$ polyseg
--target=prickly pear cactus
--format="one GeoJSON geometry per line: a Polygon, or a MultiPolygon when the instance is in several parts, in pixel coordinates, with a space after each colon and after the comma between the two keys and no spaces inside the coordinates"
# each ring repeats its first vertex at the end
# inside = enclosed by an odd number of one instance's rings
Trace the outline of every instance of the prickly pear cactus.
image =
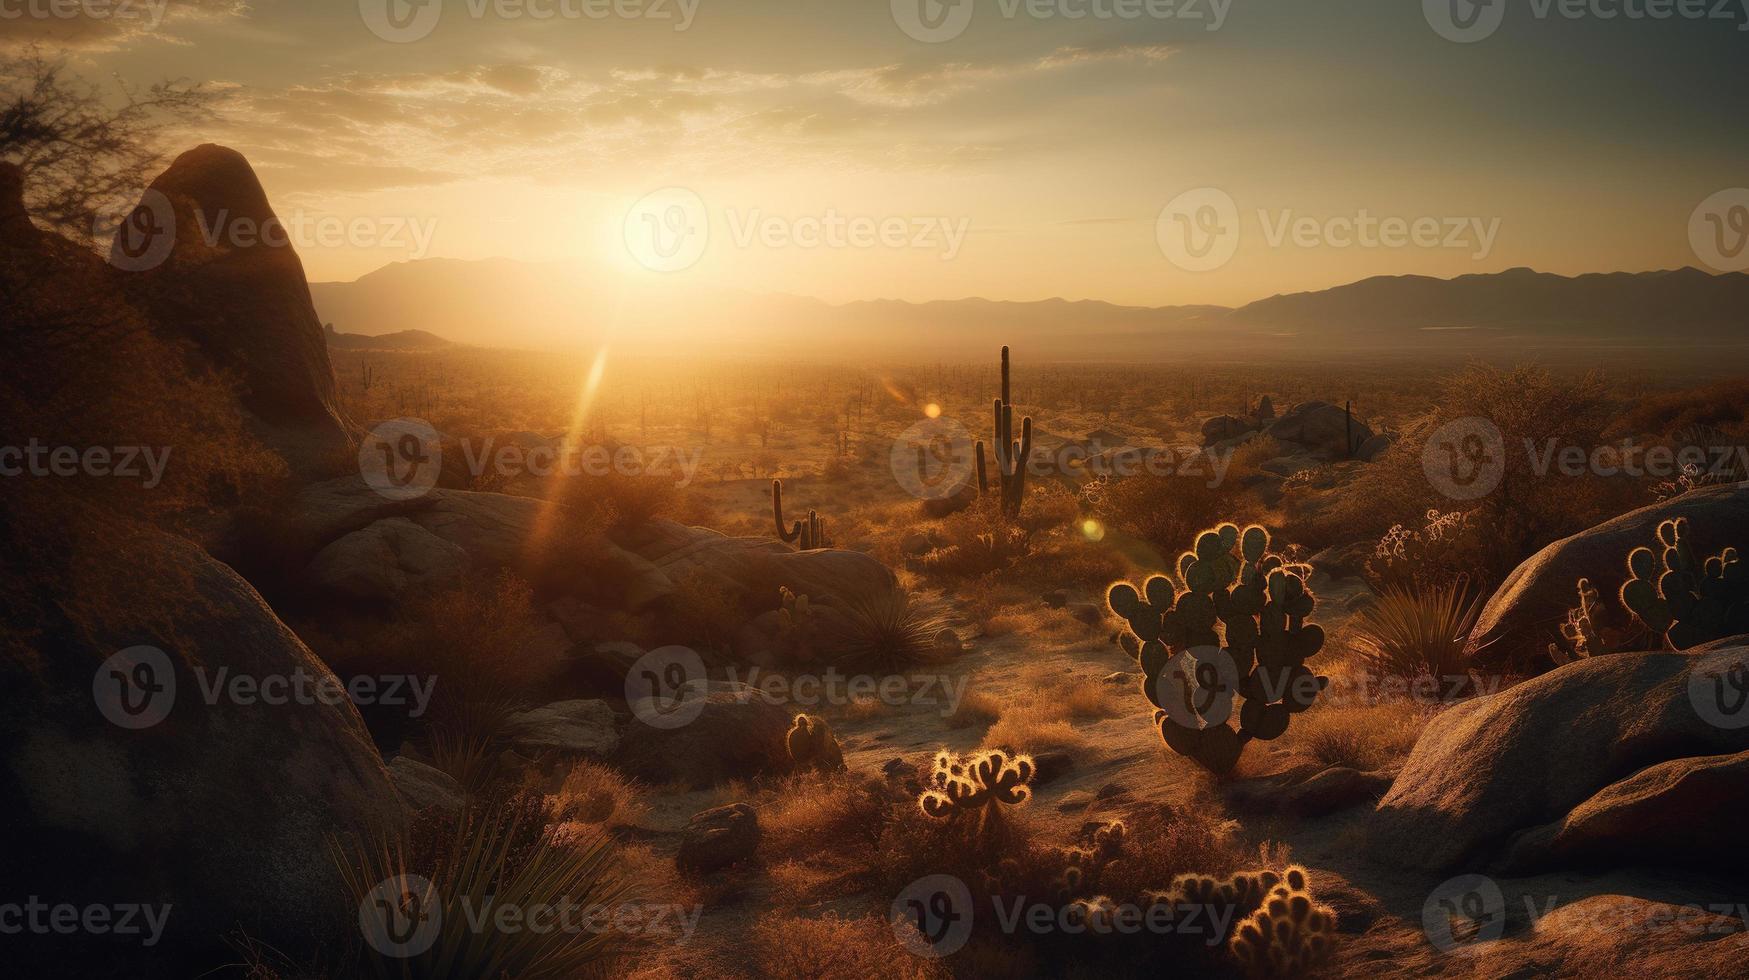
{"type": "Polygon", "coordinates": [[[804,714],[797,714],[786,737],[787,748],[795,769],[832,772],[846,769],[841,748],[830,726],[822,717],[804,714]]]}
{"type": "Polygon", "coordinates": [[[1254,525],[1242,531],[1230,523],[1199,534],[1193,549],[1180,557],[1178,569],[1183,588],[1163,574],[1150,577],[1140,590],[1121,582],[1108,591],[1108,606],[1130,626],[1118,642],[1144,669],[1144,690],[1153,705],[1164,742],[1216,774],[1230,772],[1251,739],[1273,740],[1285,732],[1292,715],[1310,708],[1329,681],[1304,665],[1323,648],[1323,628],[1307,622],[1316,601],[1301,577],[1270,551],[1267,529],[1254,525]],[[1227,723],[1239,698],[1237,730],[1227,723]]]}
{"type": "Polygon", "coordinates": [[[1681,650],[1726,636],[1749,631],[1749,567],[1740,561],[1736,548],[1729,548],[1703,562],[1695,556],[1686,518],[1662,522],[1656,531],[1662,552],[1656,555],[1650,548],[1637,548],[1628,555],[1629,578],[1620,592],[1621,603],[1654,634],[1663,637],[1670,648],[1681,650]]]}

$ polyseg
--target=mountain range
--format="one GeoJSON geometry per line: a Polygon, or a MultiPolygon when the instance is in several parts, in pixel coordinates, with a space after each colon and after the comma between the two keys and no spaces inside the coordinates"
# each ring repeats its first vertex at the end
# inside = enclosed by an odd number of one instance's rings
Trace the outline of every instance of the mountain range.
{"type": "Polygon", "coordinates": [[[657,288],[599,281],[577,267],[499,259],[476,261],[434,259],[392,264],[350,282],[310,284],[320,317],[348,333],[372,335],[420,329],[457,343],[503,347],[591,346],[602,341],[655,352],[732,337],[733,352],[813,357],[855,355],[936,360],[981,356],[1002,343],[1025,345],[1032,356],[1057,360],[1164,360],[1187,353],[1431,352],[1505,353],[1527,349],[1653,350],[1730,348],[1749,355],[1749,274],[1713,274],[1696,269],[1561,276],[1522,268],[1443,279],[1421,276],[1378,276],[1324,290],[1272,296],[1237,308],[1206,305],[1139,307],[1087,300],[998,301],[979,298],[925,302],[870,300],[836,304],[799,296],[689,287],[657,288]]]}

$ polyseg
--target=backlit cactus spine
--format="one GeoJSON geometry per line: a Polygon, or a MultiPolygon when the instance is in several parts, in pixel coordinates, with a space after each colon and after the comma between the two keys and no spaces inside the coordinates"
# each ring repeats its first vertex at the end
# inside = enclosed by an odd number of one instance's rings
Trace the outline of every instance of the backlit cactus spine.
{"type": "Polygon", "coordinates": [[[1300,977],[1328,965],[1334,953],[1337,917],[1332,908],[1317,903],[1311,891],[1307,873],[1299,867],[1290,867],[1271,890],[1261,906],[1237,927],[1229,944],[1229,950],[1251,977],[1300,977]]]}
{"type": "Polygon", "coordinates": [[[999,750],[989,750],[964,759],[943,750],[938,754],[917,804],[927,817],[943,820],[969,820],[979,832],[1001,818],[1002,808],[1021,805],[1031,798],[1030,782],[1036,773],[1035,761],[1024,755],[1010,755],[999,750]]]}
{"type": "Polygon", "coordinates": [[[1663,521],[1656,530],[1663,555],[1655,555],[1650,548],[1635,548],[1628,556],[1629,579],[1620,591],[1621,602],[1653,633],[1664,638],[1670,649],[1682,650],[1722,637],[1749,631],[1749,568],[1740,561],[1736,548],[1729,548],[1703,562],[1695,557],[1686,518],[1663,521]]]}
{"type": "Polygon", "coordinates": [[[1144,670],[1144,692],[1156,709],[1155,718],[1166,745],[1219,775],[1231,771],[1250,739],[1272,740],[1285,732],[1292,715],[1310,708],[1329,680],[1311,673],[1304,663],[1322,649],[1323,628],[1305,621],[1315,607],[1315,596],[1279,556],[1269,553],[1269,532],[1255,524],[1241,533],[1235,525],[1225,524],[1198,536],[1194,549],[1180,557],[1179,570],[1184,590],[1163,574],[1148,578],[1141,591],[1126,583],[1116,583],[1108,593],[1108,606],[1130,626],[1119,642],[1144,670]],[[1235,696],[1241,698],[1238,730],[1227,724],[1235,696]]]}
{"type": "Polygon", "coordinates": [[[786,736],[786,747],[796,770],[816,770],[822,772],[833,772],[845,769],[841,746],[830,726],[822,717],[804,714],[797,714],[786,736]]]}
{"type": "Polygon", "coordinates": [[[781,480],[773,479],[772,484],[772,501],[774,521],[778,537],[787,543],[795,543],[799,550],[811,550],[830,546],[823,529],[823,521],[815,510],[808,511],[805,521],[796,521],[786,529],[783,513],[781,480]]]}
{"type": "MultiPolygon", "coordinates": [[[[1032,420],[1030,416],[1022,417],[1021,436],[1017,441],[1013,433],[1013,409],[1010,380],[1010,349],[1004,345],[1001,350],[1000,395],[993,403],[993,434],[1000,506],[1005,514],[1017,515],[1023,502],[1026,471],[1032,452],[1032,420]]],[[[984,442],[978,441],[975,447],[975,465],[980,494],[988,491],[984,442]]]]}

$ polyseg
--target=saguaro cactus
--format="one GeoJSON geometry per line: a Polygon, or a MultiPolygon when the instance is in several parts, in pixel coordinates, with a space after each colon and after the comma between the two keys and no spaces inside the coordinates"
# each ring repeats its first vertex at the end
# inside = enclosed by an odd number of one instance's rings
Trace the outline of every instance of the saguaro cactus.
{"type": "MultiPolygon", "coordinates": [[[[1010,349],[1004,345],[1001,350],[1001,378],[1000,397],[993,402],[993,434],[1000,504],[1005,514],[1017,515],[1023,502],[1026,470],[1032,451],[1032,420],[1030,416],[1022,417],[1021,438],[1016,440],[1013,433],[1013,409],[1010,380],[1010,349]]],[[[988,491],[983,441],[976,443],[976,470],[980,493],[988,491]]]]}
{"type": "Polygon", "coordinates": [[[786,529],[782,506],[782,483],[775,478],[772,482],[772,502],[774,519],[777,536],[787,543],[795,543],[799,550],[810,550],[831,546],[823,531],[823,521],[815,510],[808,511],[805,521],[796,521],[786,529]]]}

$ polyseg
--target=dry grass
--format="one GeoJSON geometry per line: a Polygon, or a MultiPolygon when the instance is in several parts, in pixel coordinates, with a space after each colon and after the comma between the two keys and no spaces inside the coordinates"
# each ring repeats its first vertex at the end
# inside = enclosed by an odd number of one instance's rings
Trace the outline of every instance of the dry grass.
{"type": "Polygon", "coordinates": [[[747,946],[753,974],[773,980],[869,980],[876,977],[892,980],[945,980],[952,975],[943,962],[918,958],[901,944],[891,925],[877,914],[851,920],[829,915],[817,919],[794,916],[769,916],[754,927],[747,946]]]}
{"type": "Polygon", "coordinates": [[[558,791],[549,801],[554,819],[608,827],[634,826],[647,809],[641,798],[644,793],[641,788],[610,767],[588,760],[577,763],[567,775],[558,791]]]}
{"type": "Polygon", "coordinates": [[[1320,705],[1298,716],[1279,744],[1291,749],[1300,749],[1312,758],[1327,765],[1339,765],[1365,772],[1384,768],[1406,757],[1432,714],[1413,702],[1397,701],[1371,705],[1343,706],[1320,705]]]}
{"type": "Polygon", "coordinates": [[[1003,715],[1004,705],[1000,698],[983,691],[967,691],[946,720],[950,728],[962,728],[980,725],[987,726],[997,721],[1003,715]]]}
{"type": "Polygon", "coordinates": [[[1065,661],[1029,665],[1021,672],[1017,686],[1024,693],[999,703],[992,695],[968,693],[962,707],[975,697],[982,699],[983,709],[994,708],[996,717],[981,741],[984,747],[1031,753],[1058,749],[1071,750],[1086,745],[1086,736],[1074,722],[1113,717],[1122,711],[1111,690],[1101,679],[1084,673],[1065,673],[1065,661]]]}

